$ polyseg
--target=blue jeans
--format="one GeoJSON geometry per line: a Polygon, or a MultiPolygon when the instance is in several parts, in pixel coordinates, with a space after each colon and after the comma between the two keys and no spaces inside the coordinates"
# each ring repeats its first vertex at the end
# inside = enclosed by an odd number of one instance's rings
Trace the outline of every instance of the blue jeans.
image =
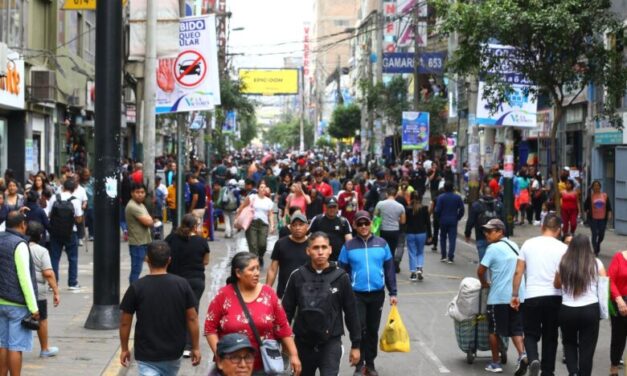
{"type": "Polygon", "coordinates": [[[129,250],[131,261],[131,269],[129,279],[129,283],[132,283],[138,279],[142,271],[142,268],[146,254],[147,249],[147,245],[129,245],[129,250]]]}
{"type": "Polygon", "coordinates": [[[411,233],[407,233],[406,237],[409,259],[409,268],[410,272],[415,272],[418,268],[422,268],[424,264],[424,248],[426,241],[427,237],[426,233],[419,233],[415,234],[411,233]]]}
{"type": "Polygon", "coordinates": [[[591,235],[591,240],[595,254],[598,256],[601,250],[601,244],[604,238],[607,224],[607,220],[601,220],[591,219],[590,223],[591,235]]]}
{"type": "Polygon", "coordinates": [[[447,258],[452,261],[454,258],[456,244],[457,230],[457,224],[444,224],[440,223],[440,236],[441,254],[442,258],[447,258]],[[448,254],[446,249],[447,242],[447,238],[449,243],[448,254]]]}
{"type": "Polygon", "coordinates": [[[180,359],[175,360],[167,361],[150,362],[146,361],[137,361],[138,367],[138,374],[141,376],[172,376],[177,375],[180,368],[180,359]]]}
{"type": "Polygon", "coordinates": [[[5,305],[0,305],[0,348],[7,349],[13,352],[25,352],[32,350],[33,334],[31,330],[24,328],[21,324],[22,319],[31,314],[26,307],[22,307],[5,305]]]}
{"type": "Polygon", "coordinates": [[[89,237],[94,237],[95,232],[94,225],[94,209],[92,208],[87,208],[85,211],[85,226],[87,227],[88,231],[89,237]]]}
{"type": "Polygon", "coordinates": [[[57,282],[60,282],[59,273],[59,263],[64,248],[67,255],[69,266],[68,286],[78,286],[77,276],[78,256],[78,241],[77,232],[73,232],[69,240],[59,239],[55,237],[51,237],[50,244],[51,242],[51,254],[50,252],[52,266],[57,282]]]}
{"type": "Polygon", "coordinates": [[[486,239],[481,239],[483,240],[476,240],[476,245],[478,252],[479,258],[480,263],[486,252],[488,245],[488,243],[486,239]]]}

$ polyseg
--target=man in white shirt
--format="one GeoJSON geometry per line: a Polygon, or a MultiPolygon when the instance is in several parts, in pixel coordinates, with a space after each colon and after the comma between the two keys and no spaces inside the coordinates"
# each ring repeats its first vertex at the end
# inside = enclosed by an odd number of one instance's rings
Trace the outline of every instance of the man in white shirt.
{"type": "Polygon", "coordinates": [[[545,217],[542,227],[542,235],[528,240],[521,247],[514,277],[511,304],[512,308],[517,309],[521,306],[519,296],[519,289],[524,274],[526,286],[524,294],[526,300],[522,306],[523,312],[524,342],[529,364],[529,375],[538,376],[541,370],[543,376],[549,376],[554,375],[556,354],[558,342],[558,315],[562,301],[561,290],[555,288],[553,283],[555,275],[562,257],[566,253],[567,246],[558,239],[561,232],[561,219],[554,214],[550,214],[545,217]],[[541,363],[538,351],[538,342],[542,338],[542,352],[541,363]]]}
{"type": "Polygon", "coordinates": [[[73,178],[67,178],[63,184],[63,188],[62,192],[51,197],[49,206],[50,210],[48,214],[51,220],[50,223],[51,259],[57,282],[60,282],[59,273],[59,262],[64,248],[66,252],[69,264],[69,270],[68,285],[70,290],[79,290],[80,286],[77,279],[78,257],[78,230],[77,225],[83,221],[83,212],[82,203],[74,194],[77,184],[73,178]],[[57,216],[55,212],[55,203],[58,199],[65,201],[70,201],[73,207],[73,213],[74,221],[71,233],[66,236],[60,228],[65,227],[59,220],[63,215],[57,216]]]}

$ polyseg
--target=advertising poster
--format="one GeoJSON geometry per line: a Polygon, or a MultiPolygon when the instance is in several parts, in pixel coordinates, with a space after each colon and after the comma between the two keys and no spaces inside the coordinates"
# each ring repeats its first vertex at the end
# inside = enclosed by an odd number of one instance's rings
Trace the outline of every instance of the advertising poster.
{"type": "Polygon", "coordinates": [[[266,69],[247,69],[243,68],[238,70],[239,79],[243,86],[242,93],[248,95],[261,95],[265,96],[282,95],[295,95],[299,93],[299,69],[274,69],[270,68],[266,69]]]}
{"type": "Polygon", "coordinates": [[[430,114],[427,112],[403,112],[402,117],[402,150],[428,150],[429,144],[429,130],[430,114]]]}
{"type": "Polygon", "coordinates": [[[165,113],[212,110],[215,106],[220,104],[220,93],[216,38],[215,15],[181,18],[179,32],[179,52],[177,58],[163,59],[158,60],[156,75],[157,83],[156,114],[165,113]]]}
{"type": "Polygon", "coordinates": [[[9,50],[7,66],[6,67],[6,77],[0,77],[0,108],[17,109],[25,109],[25,100],[24,93],[25,89],[24,64],[24,60],[20,58],[18,54],[9,50]]]}
{"type": "Polygon", "coordinates": [[[236,111],[229,111],[226,113],[225,120],[223,126],[222,132],[225,134],[230,133],[235,133],[236,129],[236,125],[237,113],[236,111]]]}

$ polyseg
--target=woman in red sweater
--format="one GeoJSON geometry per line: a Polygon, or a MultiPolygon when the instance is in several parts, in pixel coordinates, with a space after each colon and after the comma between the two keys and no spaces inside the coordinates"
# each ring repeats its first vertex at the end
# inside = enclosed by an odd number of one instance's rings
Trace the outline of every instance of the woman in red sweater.
{"type": "Polygon", "coordinates": [[[301,365],[291,330],[284,310],[272,288],[259,282],[260,271],[258,257],[250,252],[240,252],[233,257],[231,264],[231,275],[227,280],[227,285],[221,288],[209,305],[205,323],[204,332],[210,347],[215,355],[218,341],[222,336],[232,333],[245,333],[256,350],[256,355],[254,365],[254,375],[263,375],[263,365],[260,355],[258,343],[239,302],[235,289],[236,286],[240,291],[260,336],[264,339],[276,339],[281,341],[283,348],[289,355],[290,362],[295,375],[300,375],[301,365]]]}
{"type": "Polygon", "coordinates": [[[349,222],[352,226],[354,220],[355,214],[358,210],[362,210],[364,205],[363,196],[358,192],[354,188],[354,182],[350,180],[347,180],[344,185],[344,191],[339,194],[338,201],[338,206],[341,211],[342,216],[344,216],[349,222]]]}
{"type": "Polygon", "coordinates": [[[626,344],[627,336],[627,251],[620,251],[615,254],[609,266],[608,273],[610,281],[610,293],[611,299],[615,304],[619,315],[611,317],[611,338],[610,357],[611,363],[610,376],[618,376],[618,367],[626,344]]]}

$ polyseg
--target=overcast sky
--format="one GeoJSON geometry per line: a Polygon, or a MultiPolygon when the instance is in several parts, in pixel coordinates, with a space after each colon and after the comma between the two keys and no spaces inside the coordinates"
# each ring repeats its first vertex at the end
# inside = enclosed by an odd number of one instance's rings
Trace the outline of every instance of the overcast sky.
{"type": "Polygon", "coordinates": [[[243,27],[244,31],[231,31],[227,53],[244,53],[244,56],[234,56],[234,67],[266,67],[271,68],[283,66],[283,58],[289,56],[302,57],[303,43],[303,22],[311,20],[311,0],[227,0],[227,7],[232,13],[230,24],[231,29],[243,27]],[[276,46],[281,43],[285,45],[276,46]]]}

